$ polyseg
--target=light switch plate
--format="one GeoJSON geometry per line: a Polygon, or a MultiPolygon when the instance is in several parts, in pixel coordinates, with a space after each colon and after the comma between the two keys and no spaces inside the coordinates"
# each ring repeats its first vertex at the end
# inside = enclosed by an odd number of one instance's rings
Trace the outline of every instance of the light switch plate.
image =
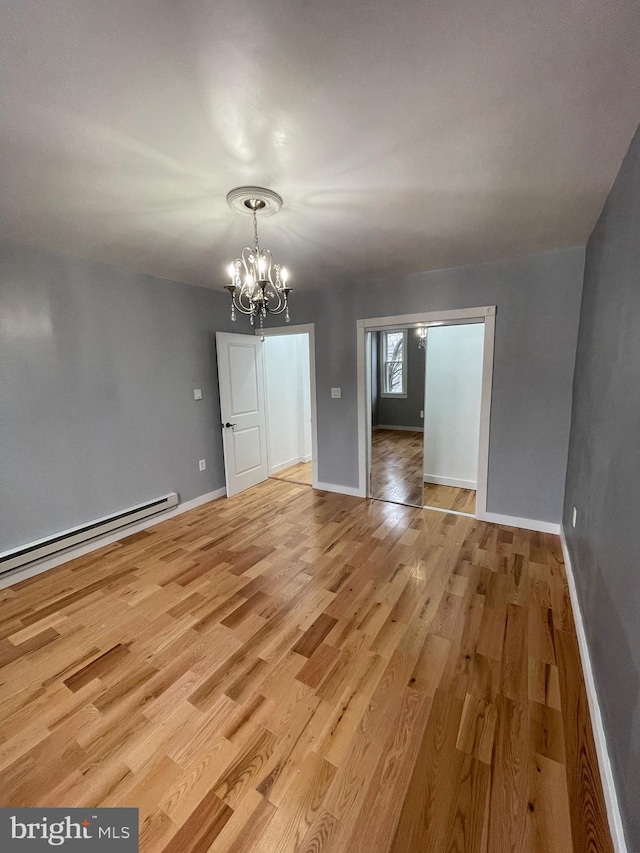
{"type": "Polygon", "coordinates": [[[200,461],[199,459],[199,469],[201,472],[205,470],[206,468],[206,463],[205,459],[201,459],[200,461]]]}
{"type": "Polygon", "coordinates": [[[337,399],[341,398],[341,388],[337,387],[339,388],[331,388],[331,398],[337,399]]]}
{"type": "Polygon", "coordinates": [[[194,397],[194,400],[202,400],[202,390],[200,389],[194,389],[193,393],[194,397]]]}

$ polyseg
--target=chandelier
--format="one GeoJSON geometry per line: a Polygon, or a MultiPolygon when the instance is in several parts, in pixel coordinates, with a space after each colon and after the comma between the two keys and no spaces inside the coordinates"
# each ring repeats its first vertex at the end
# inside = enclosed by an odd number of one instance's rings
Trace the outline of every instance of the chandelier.
{"type": "Polygon", "coordinates": [[[251,325],[258,323],[262,340],[264,340],[263,325],[268,314],[276,315],[284,312],[286,322],[290,321],[288,299],[291,288],[287,286],[288,272],[281,264],[274,264],[270,250],[259,245],[257,217],[277,214],[283,203],[281,196],[269,189],[259,187],[243,186],[231,190],[225,199],[232,209],[253,216],[254,245],[245,247],[238,258],[229,265],[230,284],[225,286],[231,297],[231,320],[236,321],[236,312],[249,316],[251,325]]]}

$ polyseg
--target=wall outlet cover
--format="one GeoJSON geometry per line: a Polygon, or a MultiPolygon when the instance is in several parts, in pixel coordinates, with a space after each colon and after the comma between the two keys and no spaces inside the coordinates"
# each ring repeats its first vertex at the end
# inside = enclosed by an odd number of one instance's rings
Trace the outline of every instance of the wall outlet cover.
{"type": "Polygon", "coordinates": [[[194,399],[195,400],[202,400],[202,390],[200,389],[194,389],[193,393],[194,399]]]}
{"type": "Polygon", "coordinates": [[[201,459],[200,461],[199,459],[199,469],[200,471],[204,471],[206,468],[206,463],[205,459],[201,459]]]}
{"type": "Polygon", "coordinates": [[[573,506],[572,519],[572,527],[576,528],[575,527],[577,522],[577,508],[573,506]]]}
{"type": "Polygon", "coordinates": [[[339,388],[331,388],[331,398],[336,399],[342,398],[341,397],[341,388],[337,387],[339,388]]]}

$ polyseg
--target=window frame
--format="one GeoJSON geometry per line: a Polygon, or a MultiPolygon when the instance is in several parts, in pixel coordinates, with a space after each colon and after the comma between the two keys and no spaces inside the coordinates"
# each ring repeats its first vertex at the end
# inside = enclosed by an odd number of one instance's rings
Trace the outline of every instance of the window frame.
{"type": "Polygon", "coordinates": [[[385,398],[400,399],[407,397],[407,384],[408,362],[407,356],[408,338],[408,329],[384,329],[380,331],[379,352],[379,360],[380,396],[385,398]],[[387,336],[390,334],[397,334],[399,333],[403,334],[402,359],[402,386],[401,391],[391,391],[385,390],[386,386],[386,366],[388,362],[387,357],[387,336]]]}

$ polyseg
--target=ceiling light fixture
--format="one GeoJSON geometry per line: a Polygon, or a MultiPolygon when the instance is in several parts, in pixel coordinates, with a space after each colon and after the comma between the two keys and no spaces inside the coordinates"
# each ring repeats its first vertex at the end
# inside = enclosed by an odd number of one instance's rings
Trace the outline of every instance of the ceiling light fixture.
{"type": "Polygon", "coordinates": [[[418,347],[426,350],[427,346],[427,342],[428,328],[431,327],[440,326],[444,325],[444,321],[430,321],[426,325],[417,327],[418,341],[418,347]]]}
{"type": "Polygon", "coordinates": [[[257,218],[276,214],[282,206],[283,201],[280,195],[269,189],[251,186],[236,187],[228,193],[226,199],[230,207],[235,211],[252,215],[254,230],[254,247],[244,247],[239,258],[229,265],[230,284],[225,286],[231,297],[231,320],[236,321],[236,311],[249,316],[252,326],[258,321],[262,341],[264,339],[263,324],[268,314],[285,314],[286,323],[290,321],[288,299],[291,288],[287,286],[288,276],[287,270],[279,264],[273,264],[271,251],[259,245],[257,218]]]}

